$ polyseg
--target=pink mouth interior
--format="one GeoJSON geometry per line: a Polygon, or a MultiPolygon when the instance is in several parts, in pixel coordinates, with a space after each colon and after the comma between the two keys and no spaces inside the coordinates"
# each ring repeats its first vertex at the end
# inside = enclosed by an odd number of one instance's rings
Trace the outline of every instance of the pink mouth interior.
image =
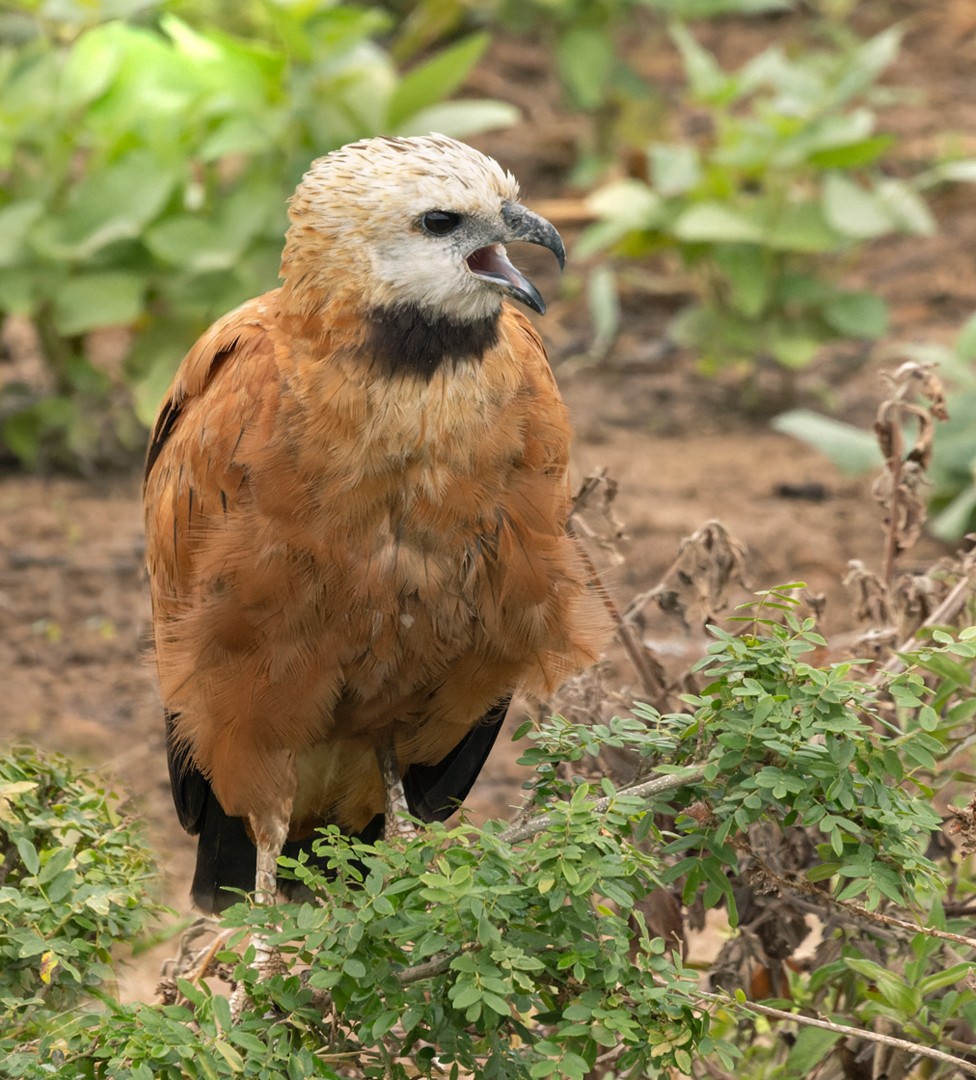
{"type": "Polygon", "coordinates": [[[467,259],[467,264],[471,272],[479,276],[509,282],[511,278],[508,272],[511,265],[506,257],[505,250],[500,244],[494,244],[474,251],[467,259]]]}

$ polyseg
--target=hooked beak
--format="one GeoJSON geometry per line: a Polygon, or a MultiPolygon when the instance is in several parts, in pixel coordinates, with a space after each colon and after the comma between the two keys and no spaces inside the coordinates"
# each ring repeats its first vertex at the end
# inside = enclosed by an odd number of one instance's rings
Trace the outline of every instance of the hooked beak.
{"type": "Polygon", "coordinates": [[[532,282],[509,261],[503,243],[520,241],[544,246],[554,253],[561,270],[565,264],[565,249],[558,232],[550,222],[517,203],[505,201],[502,206],[502,219],[506,229],[497,242],[477,249],[466,258],[468,269],[476,276],[499,285],[504,291],[540,314],[545,314],[546,303],[532,282]]]}

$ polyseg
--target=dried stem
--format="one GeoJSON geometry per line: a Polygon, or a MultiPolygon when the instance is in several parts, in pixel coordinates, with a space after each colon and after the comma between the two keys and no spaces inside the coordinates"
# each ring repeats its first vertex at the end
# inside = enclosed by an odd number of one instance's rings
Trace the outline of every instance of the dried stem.
{"type": "Polygon", "coordinates": [[[893,929],[901,930],[913,934],[923,934],[930,937],[955,943],[976,950],[976,939],[931,927],[924,926],[893,916],[871,910],[856,902],[839,900],[808,882],[800,880],[792,880],[782,877],[754,852],[750,851],[751,856],[761,868],[763,879],[772,882],[779,888],[802,893],[816,898],[820,904],[849,914],[854,917],[893,929]]]}
{"type": "Polygon", "coordinates": [[[892,492],[891,499],[890,515],[886,537],[882,573],[882,579],[889,592],[893,583],[896,560],[901,550],[899,527],[899,506],[904,462],[900,456],[888,462],[888,467],[892,492]]]}
{"type": "Polygon", "coordinates": [[[617,637],[629,656],[639,677],[643,691],[652,703],[660,703],[665,700],[666,686],[663,667],[638,638],[633,629],[622,617],[615,603],[610,596],[592,560],[579,541],[571,525],[568,532],[577,540],[577,546],[591,580],[592,585],[598,593],[613,623],[617,637]]]}
{"type": "Polygon", "coordinates": [[[721,995],[700,991],[699,998],[701,1005],[718,1005],[737,1008],[776,1020],[793,1022],[872,1042],[928,1058],[952,1066],[976,1078],[976,1065],[962,1058],[907,1040],[867,1030],[800,1013],[793,1013],[749,1001],[741,1001],[721,995]]]}

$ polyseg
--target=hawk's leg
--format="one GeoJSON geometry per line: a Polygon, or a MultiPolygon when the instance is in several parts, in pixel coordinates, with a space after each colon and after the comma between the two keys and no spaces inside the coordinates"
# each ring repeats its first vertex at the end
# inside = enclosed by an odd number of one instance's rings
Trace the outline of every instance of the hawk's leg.
{"type": "Polygon", "coordinates": [[[397,838],[408,840],[414,839],[417,835],[416,829],[406,818],[409,808],[400,773],[394,744],[391,740],[378,747],[376,753],[384,789],[384,811],[385,815],[384,838],[388,841],[397,838]]]}
{"type": "MultiPolygon", "coordinates": [[[[255,903],[269,907],[275,906],[277,894],[277,860],[287,839],[293,799],[290,793],[271,809],[249,815],[249,821],[256,848],[255,903]]],[[[265,933],[255,931],[252,936],[255,953],[253,967],[261,978],[281,972],[284,968],[278,950],[269,942],[265,933]]],[[[231,997],[232,1016],[236,1020],[246,1006],[247,994],[240,982],[231,997]]]]}

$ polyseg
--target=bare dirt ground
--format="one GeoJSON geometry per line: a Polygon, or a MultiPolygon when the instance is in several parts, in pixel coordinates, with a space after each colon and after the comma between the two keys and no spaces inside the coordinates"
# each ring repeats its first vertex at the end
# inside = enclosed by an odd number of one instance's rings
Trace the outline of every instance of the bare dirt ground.
{"type": "MultiPolygon", "coordinates": [[[[623,334],[608,359],[595,366],[578,363],[588,337],[578,299],[556,300],[541,325],[576,426],[575,468],[578,477],[605,465],[621,487],[616,510],[627,526],[626,562],[606,568],[607,584],[620,603],[657,582],[686,536],[709,518],[718,518],[746,547],[749,584],[756,589],[800,579],[827,598],[825,627],[840,635],[855,625],[841,582],[850,558],[880,564],[881,517],[870,496],[871,477],[844,479],[824,458],[740,411],[731,380],[706,380],[696,372],[693,357],[657,349],[664,323],[682,296],[627,301],[623,334]],[[823,487],[820,501],[781,497],[780,491],[812,484],[823,487]]],[[[0,741],[22,740],[69,753],[132,793],[157,849],[164,897],[184,914],[194,844],[179,829],[170,801],[160,711],[147,658],[149,607],[145,577],[138,475],[111,476],[86,481],[0,474],[0,741]]],[[[976,14],[969,0],[935,5],[919,0],[867,4],[862,33],[904,18],[907,30],[903,52],[888,81],[918,91],[886,113],[885,122],[899,137],[901,163],[909,171],[933,159],[949,133],[968,154],[976,154],[976,14]]],[[[976,188],[962,186],[937,193],[933,205],[941,230],[933,238],[897,238],[875,245],[854,269],[855,278],[889,300],[894,311],[890,341],[949,341],[976,306],[976,188]]],[[[526,200],[567,195],[557,180],[570,160],[579,122],[555,109],[552,82],[538,67],[538,51],[510,42],[496,46],[486,70],[492,94],[504,88],[526,111],[526,121],[513,130],[478,142],[521,176],[526,200]]],[[[882,392],[878,360],[866,355],[855,364],[832,363],[804,377],[799,396],[808,404],[828,391],[843,417],[868,425],[882,392]]],[[[738,64],[777,36],[790,37],[794,20],[712,23],[703,39],[728,64],[738,64]]],[[[490,761],[471,801],[477,814],[506,814],[519,797],[514,749],[502,745],[490,761]]],[[[667,95],[679,84],[678,65],[660,37],[644,63],[667,95]]],[[[663,621],[648,630],[660,650],[686,656],[701,647],[675,624],[663,621]]],[[[163,947],[137,965],[122,991],[128,996],[150,996],[163,947]]],[[[928,563],[941,549],[929,540],[913,551],[906,566],[928,563]]],[[[558,284],[546,268],[536,275],[545,295],[555,297],[558,284]]]]}

